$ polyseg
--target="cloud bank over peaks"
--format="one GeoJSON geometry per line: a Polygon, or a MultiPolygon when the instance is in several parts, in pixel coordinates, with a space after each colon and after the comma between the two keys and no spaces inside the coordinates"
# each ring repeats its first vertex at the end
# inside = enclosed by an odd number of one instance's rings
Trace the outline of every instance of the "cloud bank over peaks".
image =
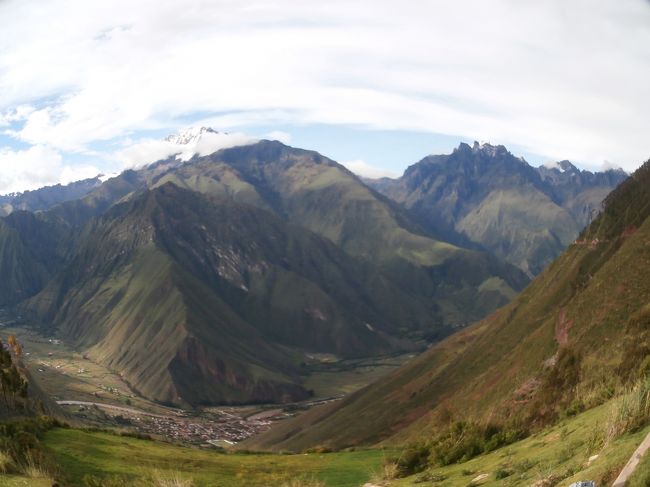
{"type": "Polygon", "coordinates": [[[45,145],[35,145],[23,150],[14,150],[7,148],[0,149],[0,195],[37,189],[47,185],[64,184],[96,176],[100,171],[96,166],[84,164],[72,166],[64,163],[62,156],[58,151],[45,145]]]}
{"type": "Polygon", "coordinates": [[[205,127],[190,127],[168,136],[161,140],[157,139],[142,139],[129,145],[116,153],[116,157],[122,165],[123,169],[130,169],[139,168],[157,161],[173,157],[179,161],[186,162],[190,160],[195,156],[205,156],[223,149],[253,144],[260,139],[241,133],[229,133],[221,132],[205,127]]]}

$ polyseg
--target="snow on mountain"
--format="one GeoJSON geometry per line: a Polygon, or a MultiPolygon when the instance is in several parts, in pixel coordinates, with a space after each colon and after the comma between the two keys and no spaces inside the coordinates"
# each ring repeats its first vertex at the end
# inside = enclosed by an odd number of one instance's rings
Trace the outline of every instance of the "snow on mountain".
{"type": "Polygon", "coordinates": [[[186,145],[195,143],[205,134],[217,134],[220,133],[211,128],[207,127],[191,127],[181,130],[175,134],[168,135],[164,140],[177,145],[186,145]]]}
{"type": "Polygon", "coordinates": [[[146,139],[140,141],[119,152],[118,156],[126,168],[139,168],[157,161],[173,157],[181,163],[189,161],[196,156],[205,156],[223,149],[239,146],[250,145],[256,143],[258,139],[242,133],[230,133],[220,132],[208,127],[189,127],[166,137],[162,140],[146,139]]]}

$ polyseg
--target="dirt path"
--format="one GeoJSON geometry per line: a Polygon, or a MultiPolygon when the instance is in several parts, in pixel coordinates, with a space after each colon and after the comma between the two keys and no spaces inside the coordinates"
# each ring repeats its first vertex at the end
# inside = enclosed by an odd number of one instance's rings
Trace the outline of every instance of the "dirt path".
{"type": "Polygon", "coordinates": [[[57,401],[57,404],[62,405],[94,406],[102,408],[115,410],[133,414],[143,415],[160,418],[169,418],[170,416],[161,415],[147,412],[140,410],[107,404],[94,402],[78,401],[57,401]]]}
{"type": "Polygon", "coordinates": [[[611,487],[624,487],[626,484],[629,478],[635,470],[641,459],[650,447],[650,432],[648,434],[639,446],[623,469],[611,487]]]}

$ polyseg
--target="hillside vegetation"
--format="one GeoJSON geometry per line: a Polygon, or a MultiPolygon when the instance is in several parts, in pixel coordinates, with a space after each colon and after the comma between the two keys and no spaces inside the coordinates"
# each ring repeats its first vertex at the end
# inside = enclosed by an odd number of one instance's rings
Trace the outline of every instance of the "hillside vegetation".
{"type": "Polygon", "coordinates": [[[298,450],[318,445],[337,448],[361,444],[403,444],[422,439],[444,437],[450,424],[464,424],[463,428],[489,429],[495,442],[505,444],[566,416],[598,405],[619,393],[644,374],[648,367],[650,314],[650,281],[646,278],[650,267],[650,161],[607,198],[604,211],[569,248],[511,303],[487,318],[445,340],[391,375],[341,401],[310,412],[251,441],[250,447],[298,450]]]}
{"type": "Polygon", "coordinates": [[[567,161],[537,168],[531,167],[526,161],[511,154],[505,147],[475,143],[472,147],[463,143],[449,155],[429,156],[408,168],[402,177],[395,179],[369,180],[370,185],[407,208],[428,228],[443,239],[465,245],[474,245],[487,250],[499,258],[516,265],[532,276],[537,275],[568,246],[601,209],[601,203],[608,193],[628,176],[620,169],[597,173],[580,170],[567,161]]]}
{"type": "Polygon", "coordinates": [[[522,271],[483,252],[465,249],[434,238],[406,210],[368,187],[344,167],[314,152],[292,148],[278,142],[262,141],[252,145],[227,149],[183,163],[173,157],[110,179],[77,200],[68,200],[40,213],[16,211],[0,221],[0,273],[9,278],[0,285],[0,305],[11,306],[49,333],[58,334],[90,358],[120,373],[135,391],[150,399],[185,407],[203,404],[257,402],[288,402],[308,398],[303,361],[308,353],[328,353],[344,359],[415,350],[446,335],[508,302],[528,281],[522,271]]]}

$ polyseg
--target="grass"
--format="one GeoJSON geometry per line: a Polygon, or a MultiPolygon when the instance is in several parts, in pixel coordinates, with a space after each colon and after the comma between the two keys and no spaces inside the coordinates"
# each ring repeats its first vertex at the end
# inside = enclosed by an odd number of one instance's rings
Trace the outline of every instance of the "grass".
{"type": "Polygon", "coordinates": [[[50,487],[54,484],[50,478],[44,478],[38,479],[15,475],[8,475],[0,474],[0,487],[50,487]]]}
{"type": "MultiPolygon", "coordinates": [[[[644,437],[650,430],[650,426],[630,434],[624,434],[606,444],[602,441],[594,441],[594,431],[600,432],[598,436],[605,437],[608,426],[608,421],[614,404],[608,403],[571,418],[563,420],[557,424],[521,441],[465,462],[444,467],[432,468],[425,472],[392,482],[391,486],[443,485],[447,487],[465,487],[474,479],[481,475],[488,474],[482,485],[530,485],[539,480],[546,478],[555,481],[552,485],[567,486],[578,480],[595,480],[598,485],[610,485],[644,437]],[[444,479],[444,481],[430,483],[429,479],[444,479]],[[599,457],[589,462],[595,454],[599,457]]],[[[635,486],[645,486],[642,471],[650,466],[650,459],[646,458],[638,468],[638,480],[635,486]]]]}
{"type": "Polygon", "coordinates": [[[305,380],[304,387],[314,391],[314,398],[325,398],[354,392],[394,371],[407,361],[414,357],[412,353],[393,356],[387,356],[365,359],[355,359],[343,360],[332,363],[325,363],[309,364],[309,374],[305,380]]]}
{"type": "Polygon", "coordinates": [[[162,478],[175,479],[176,483],[168,483],[164,485],[183,485],[219,487],[240,486],[296,485],[338,487],[357,487],[369,479],[381,466],[386,453],[380,450],[364,450],[333,453],[320,453],[293,455],[248,454],[244,453],[230,454],[180,447],[172,445],[96,432],[87,432],[71,429],[54,429],[46,433],[43,443],[53,460],[57,463],[72,486],[82,486],[84,476],[90,476],[101,479],[124,479],[129,482],[143,481],[156,475],[162,478]]]}

